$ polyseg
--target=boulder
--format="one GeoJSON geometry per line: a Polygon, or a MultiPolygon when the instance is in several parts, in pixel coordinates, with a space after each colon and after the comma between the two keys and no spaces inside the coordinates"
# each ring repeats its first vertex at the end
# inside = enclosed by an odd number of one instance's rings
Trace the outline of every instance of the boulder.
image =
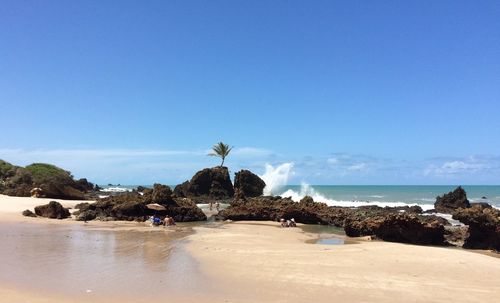
{"type": "Polygon", "coordinates": [[[172,198],[173,193],[169,186],[164,185],[160,184],[154,184],[153,189],[151,193],[151,199],[152,203],[155,203],[165,205],[170,205],[175,204],[175,202],[172,198]]]}
{"type": "Polygon", "coordinates": [[[437,212],[444,213],[452,214],[455,209],[462,208],[466,208],[470,207],[470,203],[467,198],[465,190],[459,186],[454,191],[449,193],[442,196],[438,196],[434,205],[434,207],[437,212]]]}
{"type": "Polygon", "coordinates": [[[22,213],[23,216],[32,217],[36,217],[36,214],[32,212],[33,211],[26,209],[28,210],[24,210],[22,213]]]}
{"type": "Polygon", "coordinates": [[[229,173],[227,167],[216,167],[212,168],[207,168],[197,172],[190,181],[187,181],[177,186],[174,190],[175,195],[178,197],[202,197],[212,199],[229,199],[233,197],[234,193],[234,189],[230,179],[229,173]]]}
{"type": "Polygon", "coordinates": [[[81,210],[85,210],[89,208],[90,204],[91,203],[85,202],[81,202],[83,203],[79,203],[74,206],[74,209],[77,209],[83,211],[81,210]]]}
{"type": "Polygon", "coordinates": [[[83,211],[80,211],[76,216],[76,220],[79,221],[89,221],[94,220],[97,216],[97,212],[94,210],[87,210],[83,211]]]}
{"type": "Polygon", "coordinates": [[[260,177],[248,170],[241,170],[235,174],[235,179],[234,186],[235,190],[241,190],[246,197],[255,197],[262,196],[264,189],[266,185],[264,181],[260,177]]]}
{"type": "Polygon", "coordinates": [[[186,181],[176,186],[175,187],[173,193],[175,196],[180,197],[186,197],[189,195],[190,195],[188,191],[189,191],[189,187],[190,183],[189,181],[186,181]]]}
{"type": "Polygon", "coordinates": [[[453,219],[458,220],[464,224],[468,225],[468,235],[465,239],[463,247],[465,248],[484,249],[492,249],[500,252],[500,210],[494,208],[490,206],[486,206],[481,204],[476,204],[469,208],[461,208],[456,210],[453,214],[453,219]]]}
{"type": "Polygon", "coordinates": [[[90,182],[85,178],[78,179],[80,180],[75,181],[75,188],[83,192],[85,192],[94,190],[94,184],[90,182]]]}
{"type": "Polygon", "coordinates": [[[48,218],[55,219],[64,219],[70,217],[70,213],[68,209],[63,207],[59,202],[54,201],[50,201],[48,204],[44,205],[37,206],[35,207],[35,211],[36,215],[48,218]]]}

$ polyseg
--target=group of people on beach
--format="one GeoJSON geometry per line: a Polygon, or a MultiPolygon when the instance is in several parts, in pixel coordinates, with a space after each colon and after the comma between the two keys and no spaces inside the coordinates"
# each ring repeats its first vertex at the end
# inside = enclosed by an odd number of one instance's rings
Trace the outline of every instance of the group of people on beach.
{"type": "Polygon", "coordinates": [[[161,219],[161,218],[155,215],[154,215],[149,218],[149,219],[151,226],[174,226],[176,225],[175,221],[172,217],[168,215],[162,220],[161,219]]]}
{"type": "MultiPolygon", "coordinates": [[[[215,203],[215,207],[217,211],[218,213],[220,209],[220,205],[218,201],[215,203]]],[[[213,210],[214,202],[212,201],[210,201],[209,206],[209,210],[211,211],[213,210]]]]}
{"type": "Polygon", "coordinates": [[[294,218],[288,219],[290,220],[284,220],[286,219],[282,218],[280,220],[281,227],[285,228],[292,227],[297,227],[296,223],[294,218]]]}

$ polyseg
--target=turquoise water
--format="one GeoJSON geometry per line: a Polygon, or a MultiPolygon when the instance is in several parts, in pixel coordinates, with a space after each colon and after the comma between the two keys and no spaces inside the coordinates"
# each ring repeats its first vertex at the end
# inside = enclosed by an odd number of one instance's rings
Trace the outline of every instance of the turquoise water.
{"type": "MultiPolygon", "coordinates": [[[[330,205],[349,206],[371,205],[372,204],[383,206],[421,205],[425,209],[433,208],[433,204],[437,196],[453,190],[458,186],[453,185],[441,186],[351,186],[325,185],[288,185],[277,189],[273,192],[284,197],[291,197],[295,200],[300,200],[303,196],[308,195],[312,196],[316,202],[324,202],[330,205]]],[[[462,186],[466,190],[468,198],[472,202],[487,202],[497,207],[500,207],[500,186],[466,186],[462,186]]],[[[118,186],[121,188],[131,189],[137,187],[137,184],[132,186],[118,186]]]]}
{"type": "MultiPolygon", "coordinates": [[[[454,190],[457,186],[449,185],[451,186],[334,186],[316,185],[312,186],[308,185],[297,185],[293,186],[286,186],[281,189],[281,195],[285,197],[290,196],[295,200],[307,194],[311,196],[316,200],[325,202],[330,205],[353,206],[368,204],[372,204],[394,206],[401,204],[417,204],[423,206],[423,208],[431,208],[437,196],[454,190]]],[[[462,186],[467,193],[468,199],[472,202],[487,202],[497,207],[500,207],[500,186],[462,186]]]]}

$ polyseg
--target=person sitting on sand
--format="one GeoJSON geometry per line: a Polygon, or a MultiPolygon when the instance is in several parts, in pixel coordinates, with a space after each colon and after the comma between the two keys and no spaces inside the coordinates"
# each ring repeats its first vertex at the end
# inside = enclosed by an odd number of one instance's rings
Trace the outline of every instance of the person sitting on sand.
{"type": "Polygon", "coordinates": [[[155,216],[153,218],[153,226],[158,226],[162,224],[161,219],[159,217],[155,216]]]}
{"type": "Polygon", "coordinates": [[[173,218],[167,215],[164,221],[165,222],[165,226],[175,226],[176,224],[173,218]]]}
{"type": "Polygon", "coordinates": [[[290,227],[297,227],[296,223],[293,217],[290,221],[289,226],[290,227]]]}
{"type": "Polygon", "coordinates": [[[289,227],[287,223],[284,218],[281,218],[280,221],[281,227],[286,228],[284,227],[289,227]]]}

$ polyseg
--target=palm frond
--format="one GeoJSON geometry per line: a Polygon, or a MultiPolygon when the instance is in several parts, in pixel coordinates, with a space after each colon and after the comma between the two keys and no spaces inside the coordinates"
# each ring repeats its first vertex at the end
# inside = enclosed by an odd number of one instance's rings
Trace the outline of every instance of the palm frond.
{"type": "Polygon", "coordinates": [[[228,155],[233,148],[226,144],[221,141],[221,142],[218,143],[212,146],[212,152],[207,155],[210,156],[214,156],[219,157],[223,160],[222,161],[221,167],[224,162],[224,160],[228,155]]]}

